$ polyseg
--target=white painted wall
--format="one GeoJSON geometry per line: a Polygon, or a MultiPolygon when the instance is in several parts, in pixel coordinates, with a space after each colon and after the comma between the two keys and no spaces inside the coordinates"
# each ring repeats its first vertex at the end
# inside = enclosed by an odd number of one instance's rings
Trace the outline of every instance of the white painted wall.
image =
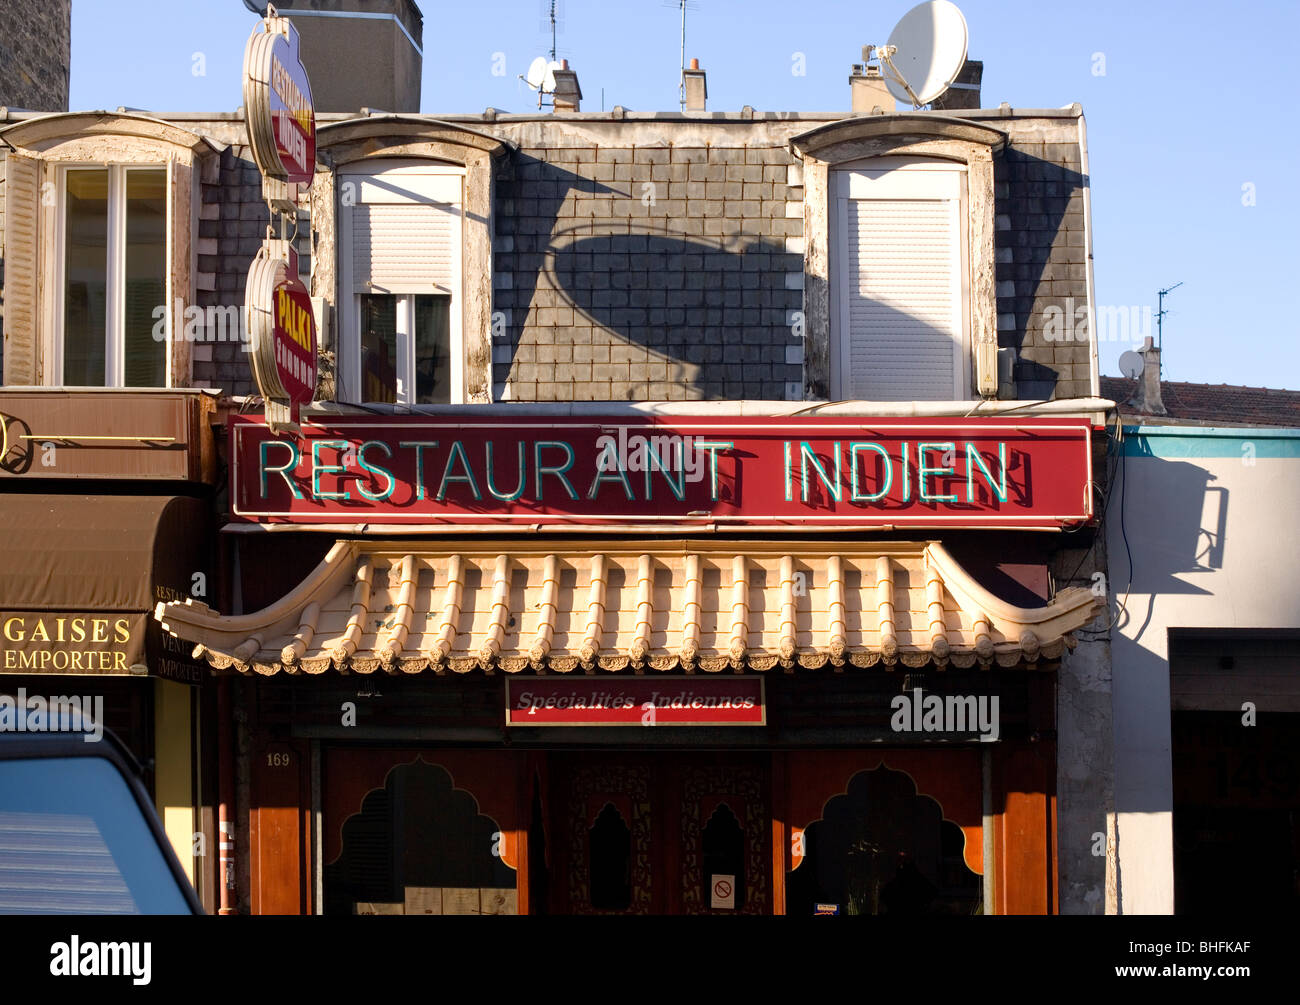
{"type": "Polygon", "coordinates": [[[1111,618],[1124,606],[1112,628],[1113,715],[1120,913],[1128,914],[1172,913],[1174,906],[1168,628],[1283,628],[1300,626],[1300,430],[1149,427],[1127,428],[1106,515],[1111,618]]]}

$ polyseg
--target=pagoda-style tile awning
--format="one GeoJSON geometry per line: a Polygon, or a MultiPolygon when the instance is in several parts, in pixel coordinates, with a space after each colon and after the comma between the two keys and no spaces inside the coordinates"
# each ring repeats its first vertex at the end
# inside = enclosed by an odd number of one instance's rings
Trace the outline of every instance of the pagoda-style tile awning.
{"type": "Polygon", "coordinates": [[[470,672],[731,671],[834,667],[1038,667],[1051,663],[1102,607],[1087,588],[1066,589],[1041,609],[1008,605],[984,589],[938,543],[656,542],[649,550],[644,542],[548,542],[459,542],[455,550],[429,542],[339,540],[312,574],[279,602],[253,614],[224,617],[195,601],[159,604],[154,615],[172,635],[194,642],[213,667],[260,674],[341,672],[370,673],[470,672]]]}

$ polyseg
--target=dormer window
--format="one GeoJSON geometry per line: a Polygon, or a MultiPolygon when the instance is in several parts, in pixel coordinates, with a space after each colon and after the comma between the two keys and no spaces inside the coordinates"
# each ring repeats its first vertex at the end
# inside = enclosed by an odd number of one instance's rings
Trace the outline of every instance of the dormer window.
{"type": "Polygon", "coordinates": [[[178,321],[196,298],[194,239],[198,229],[198,189],[203,168],[215,169],[219,146],[197,134],[146,115],[97,113],[60,113],[27,119],[5,128],[4,227],[5,309],[4,384],[82,387],[188,387],[191,383],[191,343],[178,321]]]}
{"type": "Polygon", "coordinates": [[[992,157],[1005,143],[1005,133],[980,123],[927,114],[901,113],[852,117],[794,137],[790,146],[803,160],[805,199],[805,391],[813,399],[958,401],[995,396],[998,390],[992,157]]]}

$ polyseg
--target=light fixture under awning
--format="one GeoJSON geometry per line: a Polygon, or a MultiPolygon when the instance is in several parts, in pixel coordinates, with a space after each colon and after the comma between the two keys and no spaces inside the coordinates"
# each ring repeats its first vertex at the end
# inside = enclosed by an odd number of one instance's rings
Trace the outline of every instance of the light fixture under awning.
{"type": "Polygon", "coordinates": [[[1030,609],[1004,603],[977,583],[938,543],[688,542],[647,551],[643,543],[600,541],[556,551],[554,543],[494,542],[455,550],[429,547],[429,542],[341,540],[295,591],[257,613],[226,618],[195,602],[159,604],[154,615],[170,634],[195,642],[213,667],[262,674],[344,672],[416,673],[626,671],[731,671],[834,667],[990,667],[1041,666],[1059,657],[1075,631],[1096,617],[1102,604],[1087,588],[1066,589],[1048,606],[1030,609]]]}

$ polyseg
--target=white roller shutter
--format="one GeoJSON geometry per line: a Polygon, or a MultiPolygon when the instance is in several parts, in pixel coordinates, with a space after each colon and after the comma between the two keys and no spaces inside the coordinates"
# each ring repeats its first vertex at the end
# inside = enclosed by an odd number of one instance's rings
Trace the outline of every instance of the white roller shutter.
{"type": "Polygon", "coordinates": [[[842,396],[853,399],[942,401],[965,396],[963,378],[965,371],[960,199],[950,172],[906,172],[861,176],[845,187],[845,198],[837,199],[841,249],[840,297],[842,396]],[[950,197],[924,199],[925,190],[950,197]]]}
{"type": "Polygon", "coordinates": [[[428,204],[363,204],[353,207],[353,280],[355,293],[406,293],[453,292],[454,265],[459,243],[459,207],[428,204]]]}

